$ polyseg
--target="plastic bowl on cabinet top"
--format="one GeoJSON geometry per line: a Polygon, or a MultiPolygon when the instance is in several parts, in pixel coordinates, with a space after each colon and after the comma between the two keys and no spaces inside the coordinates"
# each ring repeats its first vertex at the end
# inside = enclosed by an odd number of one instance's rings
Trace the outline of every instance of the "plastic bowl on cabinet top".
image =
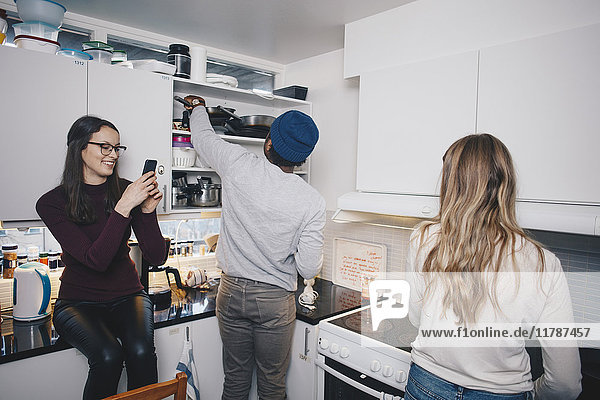
{"type": "Polygon", "coordinates": [[[20,48],[42,52],[51,54],[55,54],[60,49],[60,45],[58,42],[26,35],[22,35],[18,36],[15,36],[14,41],[15,45],[20,48]]]}
{"type": "Polygon", "coordinates": [[[110,64],[111,64],[112,52],[112,51],[100,49],[88,49],[84,51],[86,53],[93,57],[93,61],[97,61],[101,63],[110,64]]]}
{"type": "Polygon", "coordinates": [[[13,25],[15,36],[25,35],[37,37],[55,41],[58,39],[59,29],[53,26],[43,22],[35,21],[37,22],[30,22],[18,23],[13,25]]]}
{"type": "Polygon", "coordinates": [[[59,28],[62,24],[66,10],[64,6],[56,2],[48,0],[15,0],[19,17],[25,22],[32,22],[39,21],[44,22],[57,28],[59,28]]]}
{"type": "Polygon", "coordinates": [[[81,60],[85,60],[87,61],[92,60],[92,56],[84,52],[78,50],[65,48],[57,52],[57,54],[77,59],[81,60]]]}
{"type": "Polygon", "coordinates": [[[104,42],[98,41],[88,41],[82,43],[82,47],[83,51],[86,51],[90,49],[97,49],[106,50],[112,52],[114,51],[114,47],[104,42]]]}

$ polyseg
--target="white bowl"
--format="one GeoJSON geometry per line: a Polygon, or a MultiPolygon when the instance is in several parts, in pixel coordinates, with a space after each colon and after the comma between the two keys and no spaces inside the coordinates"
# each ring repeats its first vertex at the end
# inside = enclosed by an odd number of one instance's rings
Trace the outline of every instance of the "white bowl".
{"type": "Polygon", "coordinates": [[[66,8],[62,5],[53,1],[47,0],[15,0],[19,17],[25,22],[32,22],[39,21],[44,22],[57,28],[59,28],[62,24],[66,8]]]}
{"type": "Polygon", "coordinates": [[[33,37],[34,36],[21,35],[14,38],[14,42],[17,47],[20,48],[42,52],[51,54],[55,54],[60,48],[60,43],[46,39],[33,37]]]}
{"type": "Polygon", "coordinates": [[[173,167],[186,168],[194,166],[194,164],[196,157],[196,153],[194,149],[190,147],[184,147],[186,148],[180,147],[172,147],[172,158],[173,156],[172,165],[173,167]]]}
{"type": "Polygon", "coordinates": [[[15,36],[25,35],[37,37],[47,39],[53,41],[57,41],[59,32],[59,29],[52,26],[48,24],[41,22],[29,22],[25,23],[19,23],[13,25],[15,36]]]}

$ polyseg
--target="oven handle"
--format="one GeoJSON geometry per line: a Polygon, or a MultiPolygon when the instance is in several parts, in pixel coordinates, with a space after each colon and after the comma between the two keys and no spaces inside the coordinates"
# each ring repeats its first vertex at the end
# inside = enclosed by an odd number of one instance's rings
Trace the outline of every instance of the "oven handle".
{"type": "Polygon", "coordinates": [[[367,386],[357,382],[351,379],[339,372],[325,364],[320,358],[315,359],[315,364],[326,372],[334,376],[344,382],[367,394],[380,400],[384,400],[385,392],[379,392],[367,386]]]}

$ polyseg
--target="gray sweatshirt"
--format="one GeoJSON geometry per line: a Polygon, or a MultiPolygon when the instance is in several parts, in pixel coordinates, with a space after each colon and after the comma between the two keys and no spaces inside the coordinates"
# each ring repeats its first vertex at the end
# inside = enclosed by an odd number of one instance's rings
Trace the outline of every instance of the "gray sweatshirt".
{"type": "Polygon", "coordinates": [[[224,141],[213,130],[204,107],[197,107],[192,114],[190,120],[193,145],[201,160],[215,170],[221,178],[223,188],[221,230],[216,254],[219,267],[229,276],[240,277],[272,284],[290,291],[297,290],[297,273],[307,279],[314,278],[322,266],[323,230],[325,223],[325,202],[322,196],[299,176],[284,172],[265,158],[252,153],[241,146],[224,141]]]}

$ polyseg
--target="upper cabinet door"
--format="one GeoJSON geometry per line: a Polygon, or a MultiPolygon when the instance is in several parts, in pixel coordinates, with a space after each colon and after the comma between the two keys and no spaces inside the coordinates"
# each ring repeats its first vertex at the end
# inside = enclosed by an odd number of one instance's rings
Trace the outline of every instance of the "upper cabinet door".
{"type": "Polygon", "coordinates": [[[70,127],[76,119],[86,114],[86,78],[87,62],[78,61],[70,58],[27,50],[0,46],[0,85],[3,95],[0,117],[2,124],[0,152],[0,179],[3,189],[0,198],[0,221],[13,221],[40,220],[35,209],[35,203],[40,196],[60,183],[66,152],[66,138],[70,127]]]}
{"type": "Polygon", "coordinates": [[[494,134],[506,144],[513,156],[518,174],[519,189],[518,196],[523,199],[575,203],[589,203],[600,204],[600,187],[598,176],[600,169],[600,133],[600,47],[597,42],[600,35],[600,24],[498,46],[481,50],[478,116],[478,131],[494,134]]]}
{"type": "Polygon", "coordinates": [[[165,214],[169,208],[168,202],[170,198],[171,138],[172,110],[173,106],[172,93],[172,77],[146,71],[134,70],[118,66],[90,62],[88,78],[88,103],[89,113],[111,121],[119,130],[121,144],[128,146],[127,150],[118,162],[119,176],[133,181],[140,177],[145,159],[158,159],[157,176],[160,190],[163,191],[163,199],[157,208],[158,214],[165,214]]]}
{"type": "Polygon", "coordinates": [[[477,69],[478,55],[475,51],[368,73],[361,76],[360,89],[358,150],[357,161],[357,191],[408,194],[435,195],[444,152],[454,140],[475,131],[477,91],[477,69]]]}

